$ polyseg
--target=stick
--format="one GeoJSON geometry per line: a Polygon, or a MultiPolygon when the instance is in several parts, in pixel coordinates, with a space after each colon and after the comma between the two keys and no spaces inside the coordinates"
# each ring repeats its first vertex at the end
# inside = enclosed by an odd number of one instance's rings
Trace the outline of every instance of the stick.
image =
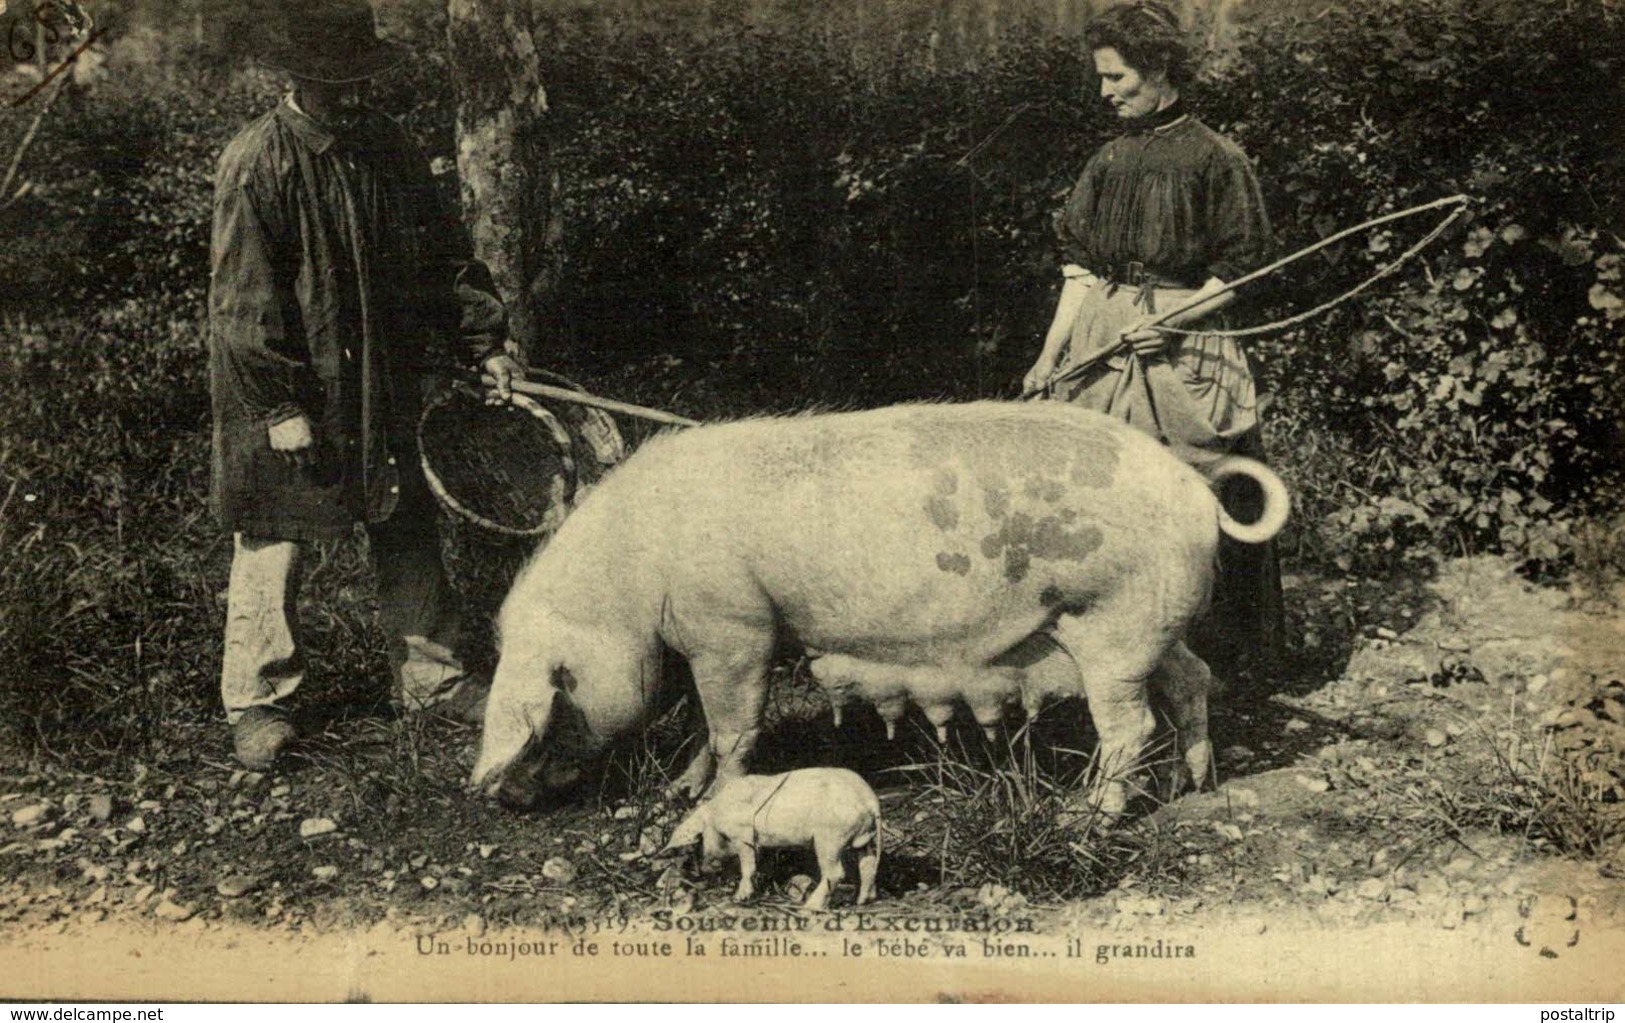
{"type": "Polygon", "coordinates": [[[529,395],[559,400],[644,419],[668,425],[691,427],[702,425],[697,421],[662,411],[600,397],[566,388],[516,379],[511,385],[513,391],[529,395]]]}
{"type": "Polygon", "coordinates": [[[60,94],[67,78],[60,78],[36,113],[29,127],[22,138],[10,162],[4,177],[0,182],[0,209],[6,209],[22,195],[6,198],[24,160],[47,113],[60,94]]]}
{"type": "MultiPolygon", "coordinates": [[[[1376,218],[1336,233],[1239,278],[1210,293],[1198,295],[1143,325],[1143,329],[1155,328],[1176,316],[1265,276],[1355,234],[1383,224],[1448,205],[1464,206],[1471,200],[1465,194],[1457,194],[1376,218]]],[[[1101,352],[1050,381],[1049,386],[1073,378],[1116,351],[1120,344],[1101,352]]],[[[1026,392],[1023,397],[1030,397],[1038,392],[1026,392]]]]}
{"type": "MultiPolygon", "coordinates": [[[[98,29],[93,33],[60,64],[31,89],[12,103],[13,107],[23,105],[72,64],[91,45],[106,33],[107,29],[98,29]]],[[[41,48],[40,52],[42,61],[44,52],[41,48]]],[[[61,79],[62,83],[67,80],[61,79]]]]}

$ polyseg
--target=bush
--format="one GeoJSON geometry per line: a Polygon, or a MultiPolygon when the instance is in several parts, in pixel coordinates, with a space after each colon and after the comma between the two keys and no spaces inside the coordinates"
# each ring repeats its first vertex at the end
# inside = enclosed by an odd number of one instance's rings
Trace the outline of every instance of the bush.
{"type": "MultiPolygon", "coordinates": [[[[1338,563],[1422,557],[1438,551],[1500,550],[1549,567],[1567,559],[1578,520],[1617,506],[1625,399],[1612,383],[1620,368],[1622,220],[1625,170],[1616,144],[1623,121],[1618,73],[1624,39],[1620,15],[1603,4],[1353,1],[1310,16],[1259,11],[1214,93],[1219,118],[1260,163],[1282,245],[1289,250],[1372,216],[1458,191],[1474,197],[1468,229],[1432,249],[1400,284],[1389,283],[1308,327],[1259,344],[1287,417],[1300,431],[1344,438],[1346,490],[1323,520],[1338,563]]],[[[1421,219],[1355,239],[1330,258],[1301,264],[1288,287],[1295,307],[1333,294],[1395,256],[1429,226],[1421,219]]]]}
{"type": "Polygon", "coordinates": [[[157,757],[174,748],[176,718],[193,719],[211,689],[218,623],[211,578],[222,579],[224,546],[200,541],[207,450],[199,434],[207,416],[196,323],[153,321],[127,305],[95,317],[77,331],[23,327],[5,352],[0,398],[7,410],[7,442],[0,468],[8,497],[0,507],[0,663],[6,667],[0,709],[6,730],[45,750],[71,748],[92,755],[139,749],[157,757]]]}
{"type": "Polygon", "coordinates": [[[591,40],[556,34],[558,49],[549,53],[573,276],[569,295],[576,343],[603,362],[671,357],[774,379],[794,400],[868,404],[929,395],[975,396],[1010,380],[1047,313],[1049,194],[1078,158],[1077,143],[1054,145],[1079,120],[1071,84],[1080,80],[1077,58],[1066,43],[1039,39],[1008,47],[974,73],[935,71],[916,60],[860,65],[836,43],[822,47],[795,33],[755,32],[736,27],[701,41],[657,32],[591,40]],[[807,375],[806,362],[841,372],[807,375]]]}

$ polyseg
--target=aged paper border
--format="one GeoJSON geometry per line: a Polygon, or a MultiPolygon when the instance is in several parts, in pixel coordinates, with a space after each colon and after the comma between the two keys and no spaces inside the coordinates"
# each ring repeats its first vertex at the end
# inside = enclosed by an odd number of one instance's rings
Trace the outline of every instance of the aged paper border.
{"type": "MultiPolygon", "coordinates": [[[[858,961],[842,954],[843,941],[931,940],[914,935],[828,930],[829,916],[811,916],[801,956],[697,958],[682,952],[683,935],[654,930],[646,920],[625,929],[603,920],[601,933],[582,935],[534,931],[492,932],[476,940],[491,953],[470,952],[474,939],[459,931],[430,937],[450,950],[424,953],[422,939],[408,932],[332,932],[293,937],[233,924],[200,931],[118,919],[61,933],[0,928],[0,999],[58,1001],[542,1001],[987,1001],[1002,1002],[1365,1001],[1618,1002],[1625,999],[1625,926],[1581,927],[1579,943],[1550,959],[1514,939],[1519,920],[1508,905],[1450,931],[1419,921],[1336,929],[1306,919],[1259,922],[1168,920],[1148,927],[1151,939],[1195,948],[1194,958],[1115,959],[1102,966],[1092,955],[1097,946],[1146,941],[1139,931],[1040,923],[1034,933],[992,938],[1026,944],[1034,959],[989,958],[975,952],[985,933],[934,935],[971,946],[967,959],[876,957],[873,943],[858,961]],[[671,942],[671,957],[557,954],[541,957],[500,954],[503,944],[556,942],[567,948],[579,938],[607,948],[611,941],[671,942]]],[[[744,915],[783,916],[780,910],[757,909],[744,915]]],[[[888,917],[883,903],[873,916],[888,917]]]]}
{"type": "MultiPolygon", "coordinates": [[[[678,951],[670,958],[561,955],[547,958],[468,955],[461,932],[437,936],[452,946],[448,955],[424,954],[410,933],[377,939],[351,932],[296,939],[241,927],[187,933],[145,924],[111,923],[86,933],[0,944],[5,973],[0,998],[51,1001],[166,1001],[771,1002],[1550,1002],[1565,1005],[1625,1000],[1625,932],[1583,932],[1579,944],[1550,959],[1514,941],[1515,921],[1503,918],[1449,932],[1426,924],[1382,924],[1354,930],[1164,926],[1157,936],[1194,946],[1195,958],[1174,960],[1115,960],[1102,967],[1092,956],[1095,944],[1141,940],[1135,933],[1079,930],[1015,936],[1052,957],[1004,961],[971,959],[841,959],[838,936],[808,938],[797,958],[694,958],[682,953],[682,939],[637,927],[587,937],[595,942],[670,940],[678,951]],[[1067,958],[1068,937],[1084,942],[1084,956],[1067,958]]],[[[508,931],[485,935],[480,942],[573,941],[569,935],[508,931]]]]}

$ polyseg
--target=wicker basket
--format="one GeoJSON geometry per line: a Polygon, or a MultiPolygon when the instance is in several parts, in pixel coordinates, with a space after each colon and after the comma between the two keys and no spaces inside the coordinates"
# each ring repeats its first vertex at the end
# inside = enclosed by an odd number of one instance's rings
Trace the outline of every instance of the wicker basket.
{"type": "MultiPolygon", "coordinates": [[[[545,402],[515,393],[510,404],[486,405],[482,390],[461,382],[446,389],[427,403],[418,424],[419,451],[425,480],[441,505],[457,517],[498,535],[539,538],[553,533],[584,492],[625,455],[625,443],[611,418],[601,411],[565,402],[545,402]]],[[[534,371],[531,375],[576,391],[582,388],[557,374],[534,371]]]]}

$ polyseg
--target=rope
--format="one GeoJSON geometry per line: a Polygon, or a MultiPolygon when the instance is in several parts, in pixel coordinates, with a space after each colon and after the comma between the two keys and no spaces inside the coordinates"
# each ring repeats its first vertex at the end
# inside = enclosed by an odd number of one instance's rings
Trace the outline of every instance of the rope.
{"type": "Polygon", "coordinates": [[[757,845],[755,840],[758,832],[757,820],[766,808],[767,804],[772,800],[789,780],[788,772],[781,776],[778,782],[755,807],[751,816],[751,846],[757,845]]]}
{"type": "Polygon", "coordinates": [[[1362,282],[1333,299],[1298,314],[1280,320],[1245,328],[1208,330],[1189,330],[1162,325],[1154,327],[1161,332],[1190,336],[1197,335],[1232,337],[1254,336],[1290,327],[1328,311],[1361,293],[1396,271],[1441,235],[1466,212],[1466,205],[1461,205],[1444,219],[1422,239],[1362,282]]]}
{"type": "MultiPolygon", "coordinates": [[[[1189,300],[1165,313],[1143,327],[1173,334],[1241,337],[1257,335],[1286,328],[1326,312],[1353,297],[1394,272],[1449,228],[1466,210],[1470,197],[1458,194],[1376,218],[1336,233],[1246,275],[1211,293],[1189,300]],[[1421,240],[1356,286],[1328,302],[1285,319],[1253,327],[1225,330],[1184,330],[1163,325],[1165,321],[1244,285],[1262,278],[1346,238],[1378,226],[1448,205],[1455,205],[1455,209],[1421,240]]],[[[1025,393],[1023,397],[1050,393],[1056,385],[1075,379],[1127,346],[1122,340],[1049,379],[1039,391],[1025,393]]]]}

